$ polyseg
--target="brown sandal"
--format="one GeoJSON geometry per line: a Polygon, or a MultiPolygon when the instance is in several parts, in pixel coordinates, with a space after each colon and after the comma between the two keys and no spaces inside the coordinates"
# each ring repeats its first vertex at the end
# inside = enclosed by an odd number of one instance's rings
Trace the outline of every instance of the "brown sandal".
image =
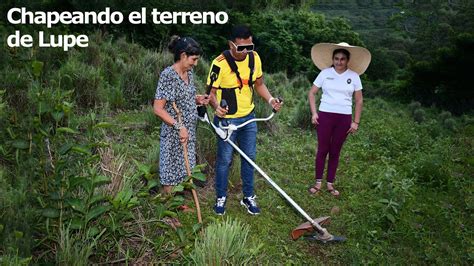
{"type": "Polygon", "coordinates": [[[309,187],[308,191],[309,193],[314,195],[315,194],[319,193],[321,191],[321,187],[320,186],[319,188],[315,186],[319,183],[316,183],[316,184],[310,187],[309,187]]]}
{"type": "Polygon", "coordinates": [[[338,197],[340,194],[341,193],[337,190],[333,188],[334,189],[328,190],[330,189],[326,190],[334,196],[334,197],[338,197]]]}

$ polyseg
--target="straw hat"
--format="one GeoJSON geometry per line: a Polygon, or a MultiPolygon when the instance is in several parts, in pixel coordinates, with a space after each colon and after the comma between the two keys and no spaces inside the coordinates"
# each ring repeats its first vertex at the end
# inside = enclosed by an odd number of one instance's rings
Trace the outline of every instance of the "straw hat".
{"type": "Polygon", "coordinates": [[[354,71],[360,75],[364,73],[369,65],[371,60],[371,55],[369,51],[365,48],[357,46],[352,46],[344,42],[336,44],[330,43],[319,43],[314,45],[311,50],[311,57],[315,65],[321,70],[332,66],[333,63],[332,58],[334,50],[339,49],[345,49],[349,51],[350,55],[350,59],[348,63],[348,68],[354,71]]]}

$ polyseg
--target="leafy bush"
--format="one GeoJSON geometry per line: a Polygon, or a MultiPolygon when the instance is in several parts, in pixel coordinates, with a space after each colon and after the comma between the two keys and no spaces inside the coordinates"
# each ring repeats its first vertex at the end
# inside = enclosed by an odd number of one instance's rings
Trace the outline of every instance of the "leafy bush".
{"type": "Polygon", "coordinates": [[[447,119],[452,118],[452,114],[448,111],[442,111],[439,116],[440,120],[443,121],[447,119]]]}
{"type": "Polygon", "coordinates": [[[466,54],[465,51],[472,51],[474,48],[474,34],[460,34],[454,42],[452,47],[440,49],[433,51],[433,56],[425,60],[417,61],[410,66],[409,70],[413,73],[409,82],[404,89],[405,94],[412,99],[422,102],[425,106],[435,104],[441,108],[445,108],[456,114],[460,114],[471,111],[474,105],[474,96],[470,86],[471,81],[470,77],[469,66],[474,65],[474,58],[471,53],[466,54]],[[417,88],[415,91],[410,88],[417,88]]]}
{"type": "Polygon", "coordinates": [[[305,91],[308,91],[310,87],[311,89],[312,83],[305,77],[307,76],[300,75],[296,75],[291,81],[290,87],[293,89],[301,89],[305,91]]]}
{"type": "Polygon", "coordinates": [[[417,179],[418,182],[431,185],[437,187],[445,187],[449,178],[449,174],[446,172],[446,168],[445,161],[439,154],[433,154],[429,155],[424,153],[420,158],[414,162],[416,169],[413,174],[417,179]]]}
{"type": "Polygon", "coordinates": [[[372,58],[370,65],[366,73],[370,78],[372,80],[382,80],[389,81],[395,79],[396,73],[398,67],[397,65],[388,54],[388,50],[385,48],[376,48],[371,50],[372,58]]]}
{"type": "Polygon", "coordinates": [[[32,77],[27,70],[26,67],[13,68],[10,66],[0,69],[0,88],[7,92],[4,97],[5,101],[8,102],[10,107],[16,110],[20,111],[24,111],[28,106],[27,97],[28,89],[32,82],[32,77]]]}
{"type": "Polygon", "coordinates": [[[189,255],[189,260],[196,265],[245,265],[251,262],[255,263],[254,259],[258,259],[258,255],[260,252],[261,245],[253,245],[248,238],[249,232],[249,226],[243,224],[235,220],[228,219],[221,223],[217,222],[210,225],[205,229],[202,237],[195,240],[195,248],[189,255]]]}
{"type": "Polygon", "coordinates": [[[72,97],[73,91],[60,90],[53,88],[47,88],[39,86],[36,84],[29,89],[28,100],[33,103],[31,106],[32,116],[36,116],[41,124],[41,129],[46,132],[51,133],[59,126],[65,126],[68,122],[73,110],[72,97]]]}
{"type": "Polygon", "coordinates": [[[60,69],[55,79],[58,86],[65,90],[74,90],[74,98],[78,106],[83,108],[87,108],[99,106],[101,103],[105,102],[106,89],[106,85],[99,69],[96,68],[78,60],[79,59],[73,57],[68,60],[60,69]]]}
{"type": "Polygon", "coordinates": [[[9,265],[26,266],[31,264],[32,257],[24,258],[20,257],[16,255],[3,255],[1,256],[0,257],[0,265],[9,265]]]}
{"type": "Polygon", "coordinates": [[[35,51],[36,55],[35,60],[45,63],[42,69],[42,74],[43,78],[53,75],[55,71],[57,71],[72,52],[64,52],[62,48],[58,47],[59,48],[51,48],[44,49],[39,49],[35,51]]]}
{"type": "Polygon", "coordinates": [[[413,111],[413,117],[416,122],[421,123],[424,121],[425,121],[426,117],[426,111],[423,109],[420,108],[413,111]]]}
{"type": "Polygon", "coordinates": [[[162,120],[154,113],[153,108],[154,107],[146,106],[145,110],[142,112],[145,112],[145,121],[147,125],[147,127],[150,131],[153,130],[159,131],[162,123],[162,120]]]}
{"type": "Polygon", "coordinates": [[[408,106],[411,112],[413,113],[413,112],[421,107],[421,103],[416,101],[412,101],[408,106]]]}
{"type": "Polygon", "coordinates": [[[107,96],[108,102],[107,102],[112,110],[115,110],[124,108],[127,106],[127,102],[121,89],[116,87],[110,87],[109,85],[107,96]]]}
{"type": "Polygon", "coordinates": [[[291,123],[293,126],[298,127],[304,129],[310,129],[314,127],[311,121],[312,116],[310,108],[308,101],[305,98],[304,100],[300,100],[295,109],[293,112],[291,123]]]}
{"type": "Polygon", "coordinates": [[[122,74],[120,77],[120,87],[122,91],[124,96],[127,100],[128,107],[135,107],[141,105],[147,104],[153,98],[156,86],[157,79],[157,75],[150,72],[149,69],[144,69],[143,65],[139,63],[122,63],[120,67],[122,70],[122,74]]]}
{"type": "MultiPolygon", "coordinates": [[[[197,130],[197,140],[196,146],[197,158],[198,162],[202,163],[206,163],[211,169],[213,168],[216,160],[217,146],[217,137],[214,132],[214,131],[208,124],[198,123],[197,130]]],[[[214,173],[211,171],[207,174],[211,175],[214,173]]]]}
{"type": "Polygon", "coordinates": [[[4,120],[7,114],[7,104],[4,98],[5,90],[0,90],[0,121],[4,122],[3,121],[3,118],[4,120]]]}
{"type": "Polygon", "coordinates": [[[28,180],[23,175],[14,177],[9,173],[0,165],[0,211],[2,214],[0,217],[0,253],[24,257],[30,256],[32,248],[34,244],[31,239],[33,227],[28,223],[36,217],[36,210],[32,207],[29,196],[27,192],[28,184],[28,180]]]}
{"type": "Polygon", "coordinates": [[[456,121],[452,118],[448,118],[444,120],[443,119],[443,123],[444,127],[448,129],[449,130],[455,130],[456,128],[456,121]]]}

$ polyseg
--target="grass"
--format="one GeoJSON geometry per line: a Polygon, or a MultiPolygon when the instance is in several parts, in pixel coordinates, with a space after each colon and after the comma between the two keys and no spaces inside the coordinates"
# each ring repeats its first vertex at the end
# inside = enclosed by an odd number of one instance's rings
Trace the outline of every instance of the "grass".
{"type": "MultiPolygon", "coordinates": [[[[204,222],[202,227],[198,226],[195,213],[174,213],[182,198],[190,205],[194,205],[188,193],[168,198],[156,192],[161,123],[146,103],[157,80],[151,77],[171,61],[164,53],[153,53],[121,40],[115,46],[108,40],[100,47],[86,50],[86,54],[72,54],[69,62],[53,73],[63,73],[64,83],[50,76],[51,88],[44,88],[35,82],[14,93],[0,93],[0,121],[7,124],[6,130],[0,132],[0,138],[8,140],[0,145],[0,220],[0,264],[46,264],[56,262],[84,264],[93,263],[172,264],[186,263],[211,227],[225,224],[229,220],[241,222],[240,226],[249,230],[245,238],[251,249],[249,257],[258,250],[258,256],[253,257],[249,264],[472,264],[474,258],[472,226],[474,203],[473,183],[474,169],[474,120],[471,115],[456,117],[435,108],[425,108],[416,103],[404,105],[375,98],[366,100],[359,133],[349,137],[343,148],[336,186],[342,193],[341,198],[335,198],[325,191],[313,196],[306,191],[314,181],[314,158],[317,142],[315,132],[309,123],[309,112],[306,96],[311,83],[302,76],[289,80],[285,74],[266,75],[265,80],[274,95],[284,97],[284,107],[270,123],[259,123],[257,164],[299,204],[312,217],[332,215],[332,223],[326,227],[332,233],[346,236],[349,240],[345,244],[323,246],[317,243],[290,239],[291,230],[306,220],[256,173],[255,182],[261,216],[250,216],[239,203],[241,198],[240,159],[236,154],[230,175],[227,211],[225,217],[216,216],[212,210],[215,198],[213,184],[216,138],[205,123],[198,123],[198,160],[208,164],[204,170],[209,182],[198,190],[204,222]],[[86,199],[91,212],[96,211],[86,230],[78,230],[60,224],[52,207],[69,209],[66,219],[84,217],[80,212],[69,210],[74,206],[55,204],[62,189],[69,189],[68,195],[86,199]],[[67,186],[69,178],[96,177],[96,171],[112,180],[87,197],[84,187],[67,186]],[[71,70],[84,68],[84,60],[90,65],[91,77],[80,77],[88,89],[70,98],[62,89],[67,89],[67,79],[79,78],[71,70]],[[21,97],[47,109],[35,108],[24,117],[11,107],[30,106],[15,100],[19,94],[31,97],[21,97]],[[54,134],[42,131],[54,126],[68,126],[73,133],[54,134]],[[133,87],[138,69],[146,68],[148,73],[142,84],[133,87]],[[165,218],[177,216],[183,226],[175,230],[166,224],[165,218]],[[93,97],[83,101],[83,109],[71,109],[73,97],[93,97]],[[68,151],[67,144],[86,146],[88,155],[68,151]],[[127,76],[117,76],[119,65],[135,64],[127,76]],[[109,122],[112,126],[92,129],[100,122],[109,122]],[[95,67],[102,64],[110,66],[110,73],[95,67]],[[106,198],[95,197],[107,189],[106,198]],[[97,95],[89,94],[96,88],[102,91],[97,95]],[[51,168],[50,158],[57,166],[51,168]]],[[[266,116],[270,110],[264,101],[257,101],[256,116],[266,116]]],[[[198,78],[206,78],[208,63],[201,61],[196,70],[198,78]]]]}
{"type": "MultiPolygon", "coordinates": [[[[257,257],[251,261],[260,264],[428,264],[462,264],[473,260],[472,237],[473,181],[473,122],[469,117],[455,118],[453,127],[445,127],[442,121],[435,119],[439,115],[436,109],[425,109],[423,121],[418,121],[413,111],[406,106],[377,99],[366,99],[362,123],[358,134],[349,137],[342,151],[336,186],[342,194],[340,198],[335,198],[325,191],[313,196],[306,191],[314,181],[314,158],[317,141],[314,129],[308,129],[303,120],[298,120],[299,127],[293,126],[299,114],[294,110],[306,101],[301,89],[295,91],[295,97],[290,98],[282,111],[274,117],[272,126],[261,125],[257,140],[257,164],[299,204],[313,218],[330,215],[333,221],[327,227],[330,233],[347,236],[348,242],[338,245],[323,245],[303,240],[290,240],[291,229],[306,221],[257,173],[255,178],[256,192],[262,212],[260,216],[250,216],[239,203],[242,196],[239,172],[240,158],[236,154],[231,171],[226,216],[216,216],[211,209],[214,203],[213,172],[215,153],[215,137],[205,124],[199,123],[199,153],[201,160],[209,164],[205,171],[208,178],[207,186],[198,189],[205,229],[210,225],[225,223],[226,219],[238,220],[249,230],[247,240],[251,247],[261,246],[257,257]]],[[[76,235],[63,229],[61,252],[55,255],[63,261],[70,261],[85,254],[90,257],[90,261],[98,262],[107,255],[107,261],[138,263],[183,263],[194,250],[195,240],[199,242],[204,237],[196,225],[196,213],[176,213],[184,227],[173,230],[162,222],[163,212],[159,195],[140,199],[134,209],[110,212],[114,219],[124,219],[122,224],[110,226],[111,216],[100,222],[107,223],[112,232],[106,231],[100,247],[80,246],[76,235]]],[[[136,110],[108,112],[99,112],[95,118],[113,124],[110,129],[99,132],[96,136],[109,144],[106,155],[112,160],[103,162],[104,167],[127,177],[127,189],[133,191],[138,198],[143,191],[142,180],[136,175],[139,170],[133,161],[150,166],[155,175],[158,164],[160,123],[152,114],[149,105],[136,110]]],[[[91,113],[73,119],[70,123],[84,129],[90,121],[91,113]]],[[[2,259],[11,261],[19,258],[12,252],[2,259]]],[[[185,193],[186,204],[193,205],[191,197],[185,193]]],[[[264,115],[265,109],[260,106],[259,110],[264,115]]]]}
{"type": "MultiPolygon", "coordinates": [[[[325,191],[312,197],[306,190],[314,181],[314,157],[317,140],[314,130],[306,130],[292,127],[284,121],[278,121],[280,113],[275,118],[278,127],[268,129],[262,128],[258,135],[257,164],[299,204],[313,218],[330,215],[333,221],[327,227],[331,233],[348,237],[348,242],[338,245],[323,245],[303,240],[292,241],[289,235],[292,229],[306,221],[262,177],[256,174],[255,185],[262,213],[258,216],[250,216],[239,203],[242,196],[239,172],[240,157],[235,156],[230,178],[228,199],[225,217],[214,216],[212,209],[214,202],[213,177],[212,170],[208,175],[209,181],[206,187],[198,189],[205,226],[218,222],[223,222],[228,218],[239,220],[250,229],[249,240],[263,243],[258,263],[297,264],[330,264],[455,263],[461,264],[472,259],[472,249],[467,248],[473,236],[468,230],[472,225],[472,188],[472,181],[468,178],[472,172],[472,164],[462,164],[472,156],[472,141],[463,138],[463,131],[444,131],[443,127],[430,121],[430,111],[426,113],[427,121],[418,124],[406,107],[376,99],[367,102],[359,134],[349,137],[343,149],[336,186],[342,193],[341,198],[335,198],[325,191]],[[452,147],[460,140],[467,141],[464,147],[452,147]],[[426,175],[430,175],[436,180],[428,179],[426,175]],[[463,191],[456,190],[462,187],[463,191]]],[[[151,130],[118,131],[113,134],[120,137],[120,142],[115,143],[116,149],[127,149],[129,156],[152,163],[159,143],[158,127],[151,130]]],[[[111,121],[120,121],[122,127],[143,118],[143,114],[132,112],[120,114],[111,121]]],[[[178,213],[178,217],[188,231],[196,222],[195,213],[178,213]]],[[[207,144],[212,135],[206,131],[202,136],[207,144]]],[[[169,238],[179,240],[179,233],[168,233],[169,238]]],[[[291,117],[290,110],[282,110],[282,117],[291,117]]],[[[191,247],[182,251],[183,256],[192,251],[191,247]]],[[[211,156],[215,151],[206,149],[205,154],[211,156]]],[[[188,204],[192,205],[192,200],[187,196],[188,204]]]]}
{"type": "MultiPolygon", "coordinates": [[[[248,239],[251,246],[262,245],[254,262],[262,264],[409,264],[431,263],[444,264],[461,264],[472,260],[472,232],[473,184],[470,178],[473,172],[472,125],[468,118],[455,119],[457,131],[448,130],[434,120],[436,112],[428,109],[424,122],[418,124],[407,107],[377,99],[367,99],[359,134],[349,137],[342,151],[336,186],[342,193],[341,198],[335,198],[325,191],[312,197],[306,190],[314,181],[314,158],[317,141],[314,129],[295,128],[290,121],[296,115],[291,108],[284,109],[274,119],[274,127],[260,127],[257,142],[257,164],[299,204],[313,218],[330,215],[333,221],[327,227],[330,233],[347,236],[348,242],[338,245],[323,245],[303,240],[290,240],[291,229],[306,221],[257,173],[255,178],[256,192],[262,212],[260,216],[250,216],[239,203],[242,196],[239,172],[240,157],[235,156],[230,178],[227,208],[225,217],[216,216],[212,210],[215,198],[213,186],[213,160],[215,152],[214,137],[204,124],[199,125],[200,152],[210,165],[206,171],[208,179],[207,186],[198,189],[205,229],[211,224],[224,223],[228,218],[241,221],[242,225],[249,228],[248,239]]],[[[134,224],[128,221],[116,240],[104,239],[103,243],[117,251],[111,259],[121,262],[165,263],[181,263],[194,249],[194,241],[203,237],[196,227],[196,214],[178,212],[177,217],[184,226],[176,231],[159,222],[162,217],[153,200],[141,201],[141,206],[133,211],[134,224]]],[[[150,106],[134,111],[123,111],[101,115],[100,119],[113,124],[112,128],[104,132],[102,136],[110,145],[109,153],[116,159],[115,168],[121,165],[126,176],[133,176],[137,170],[132,160],[157,168],[159,149],[159,125],[149,114],[150,106]]],[[[75,251],[59,255],[73,257],[88,251],[67,244],[63,249],[75,251]]],[[[70,122],[81,127],[88,122],[87,115],[70,122]]],[[[141,187],[139,179],[133,179],[129,185],[141,187]]],[[[193,205],[190,195],[185,195],[186,204],[193,205]]],[[[95,261],[105,254],[92,254],[91,258],[95,261]]],[[[114,168],[113,160],[108,168],[114,168]]],[[[15,257],[3,257],[9,261],[15,257]]],[[[293,106],[298,104],[294,99],[293,106]]]]}
{"type": "Polygon", "coordinates": [[[255,260],[258,260],[258,253],[262,245],[254,246],[248,241],[249,227],[248,225],[242,225],[239,221],[227,219],[222,223],[216,222],[207,226],[202,235],[202,237],[196,240],[194,249],[189,256],[190,260],[195,265],[243,265],[251,263],[254,264],[255,260]]]}

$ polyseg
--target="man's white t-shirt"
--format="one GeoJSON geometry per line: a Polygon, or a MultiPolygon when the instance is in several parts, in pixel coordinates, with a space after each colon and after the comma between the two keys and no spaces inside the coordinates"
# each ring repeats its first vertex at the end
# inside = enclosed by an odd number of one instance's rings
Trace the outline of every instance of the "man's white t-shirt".
{"type": "Polygon", "coordinates": [[[343,114],[352,114],[352,96],[355,91],[362,90],[362,84],[359,75],[355,72],[349,69],[347,69],[343,74],[338,74],[332,66],[331,68],[327,68],[321,71],[313,83],[318,88],[322,89],[321,103],[319,107],[319,111],[343,114]]]}

